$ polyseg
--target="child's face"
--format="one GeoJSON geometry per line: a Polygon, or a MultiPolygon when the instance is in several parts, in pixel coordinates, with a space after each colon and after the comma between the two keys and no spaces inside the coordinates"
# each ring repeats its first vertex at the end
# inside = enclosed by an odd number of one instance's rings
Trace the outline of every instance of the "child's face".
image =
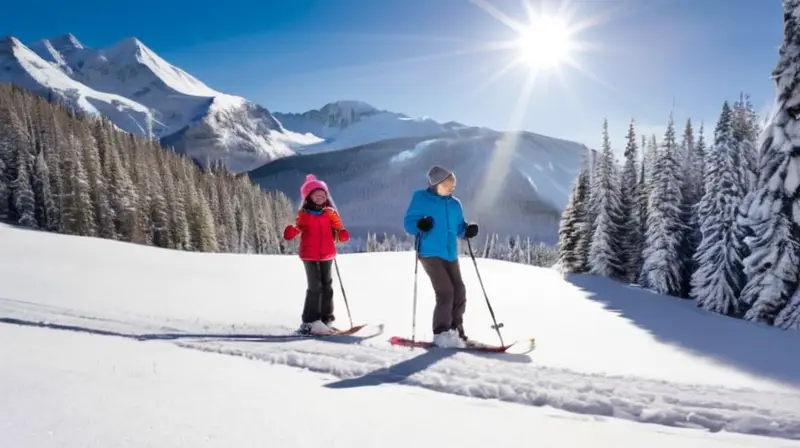
{"type": "Polygon", "coordinates": [[[315,190],[315,191],[311,193],[310,197],[313,203],[317,204],[315,205],[320,205],[324,204],[327,199],[327,194],[322,190],[315,190]]]}

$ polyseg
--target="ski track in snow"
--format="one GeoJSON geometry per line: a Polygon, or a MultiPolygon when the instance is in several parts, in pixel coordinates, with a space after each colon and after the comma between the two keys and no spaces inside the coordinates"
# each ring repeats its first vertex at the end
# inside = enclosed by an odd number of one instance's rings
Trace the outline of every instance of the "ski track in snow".
{"type": "MultiPolygon", "coordinates": [[[[546,406],[582,414],[611,417],[670,426],[800,439],[800,393],[784,393],[675,383],[629,376],[611,376],[579,372],[536,365],[536,351],[529,355],[468,353],[443,350],[410,349],[389,346],[387,333],[359,342],[324,341],[305,339],[269,340],[268,335],[285,335],[293,329],[274,326],[239,326],[197,321],[185,321],[125,313],[103,316],[39,304],[0,299],[0,316],[2,322],[36,326],[61,325],[70,327],[62,329],[109,336],[165,340],[184,348],[235,356],[332,375],[337,379],[324,386],[332,389],[362,387],[384,384],[403,384],[451,394],[537,406],[546,406]],[[263,340],[230,339],[246,333],[264,334],[263,340]],[[216,338],[194,338],[185,333],[218,333],[216,338]]],[[[371,334],[369,326],[360,333],[371,334]]]]}

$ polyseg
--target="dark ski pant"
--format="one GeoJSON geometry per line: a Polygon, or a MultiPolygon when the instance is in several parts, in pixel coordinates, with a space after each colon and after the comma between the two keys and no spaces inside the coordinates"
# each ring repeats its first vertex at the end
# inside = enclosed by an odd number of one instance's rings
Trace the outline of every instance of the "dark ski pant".
{"type": "Polygon", "coordinates": [[[302,318],[303,323],[308,323],[320,320],[325,324],[329,324],[334,320],[333,309],[333,294],[331,270],[333,260],[325,261],[303,261],[305,269],[307,282],[307,288],[302,318]]]}
{"type": "Polygon", "coordinates": [[[420,257],[420,261],[430,280],[435,293],[436,303],[434,310],[432,326],[434,335],[452,329],[457,330],[460,336],[464,338],[463,317],[466,307],[466,289],[461,276],[461,272],[458,260],[450,262],[438,257],[420,257]]]}

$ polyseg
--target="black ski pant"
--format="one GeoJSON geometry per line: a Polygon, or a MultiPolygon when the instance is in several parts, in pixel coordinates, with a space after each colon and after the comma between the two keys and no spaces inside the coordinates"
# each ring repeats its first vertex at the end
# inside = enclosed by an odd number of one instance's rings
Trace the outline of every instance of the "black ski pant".
{"type": "Polygon", "coordinates": [[[308,323],[320,320],[326,324],[330,324],[335,319],[334,315],[332,279],[331,271],[333,260],[325,261],[303,261],[305,269],[307,282],[307,288],[302,317],[303,323],[308,323]]]}
{"type": "Polygon", "coordinates": [[[420,257],[420,261],[430,280],[435,293],[436,303],[434,310],[432,325],[434,334],[436,334],[453,329],[458,331],[460,337],[465,338],[463,326],[463,316],[466,309],[466,289],[461,276],[461,272],[458,260],[448,261],[438,257],[420,257]]]}

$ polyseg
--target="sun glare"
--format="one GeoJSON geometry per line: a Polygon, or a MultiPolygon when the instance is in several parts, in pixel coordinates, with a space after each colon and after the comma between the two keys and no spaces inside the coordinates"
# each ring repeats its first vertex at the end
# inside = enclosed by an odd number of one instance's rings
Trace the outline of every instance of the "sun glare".
{"type": "Polygon", "coordinates": [[[522,31],[516,43],[520,53],[520,58],[533,68],[540,69],[549,69],[556,68],[569,59],[572,43],[569,29],[565,23],[558,18],[543,16],[533,21],[528,28],[522,31]]]}

